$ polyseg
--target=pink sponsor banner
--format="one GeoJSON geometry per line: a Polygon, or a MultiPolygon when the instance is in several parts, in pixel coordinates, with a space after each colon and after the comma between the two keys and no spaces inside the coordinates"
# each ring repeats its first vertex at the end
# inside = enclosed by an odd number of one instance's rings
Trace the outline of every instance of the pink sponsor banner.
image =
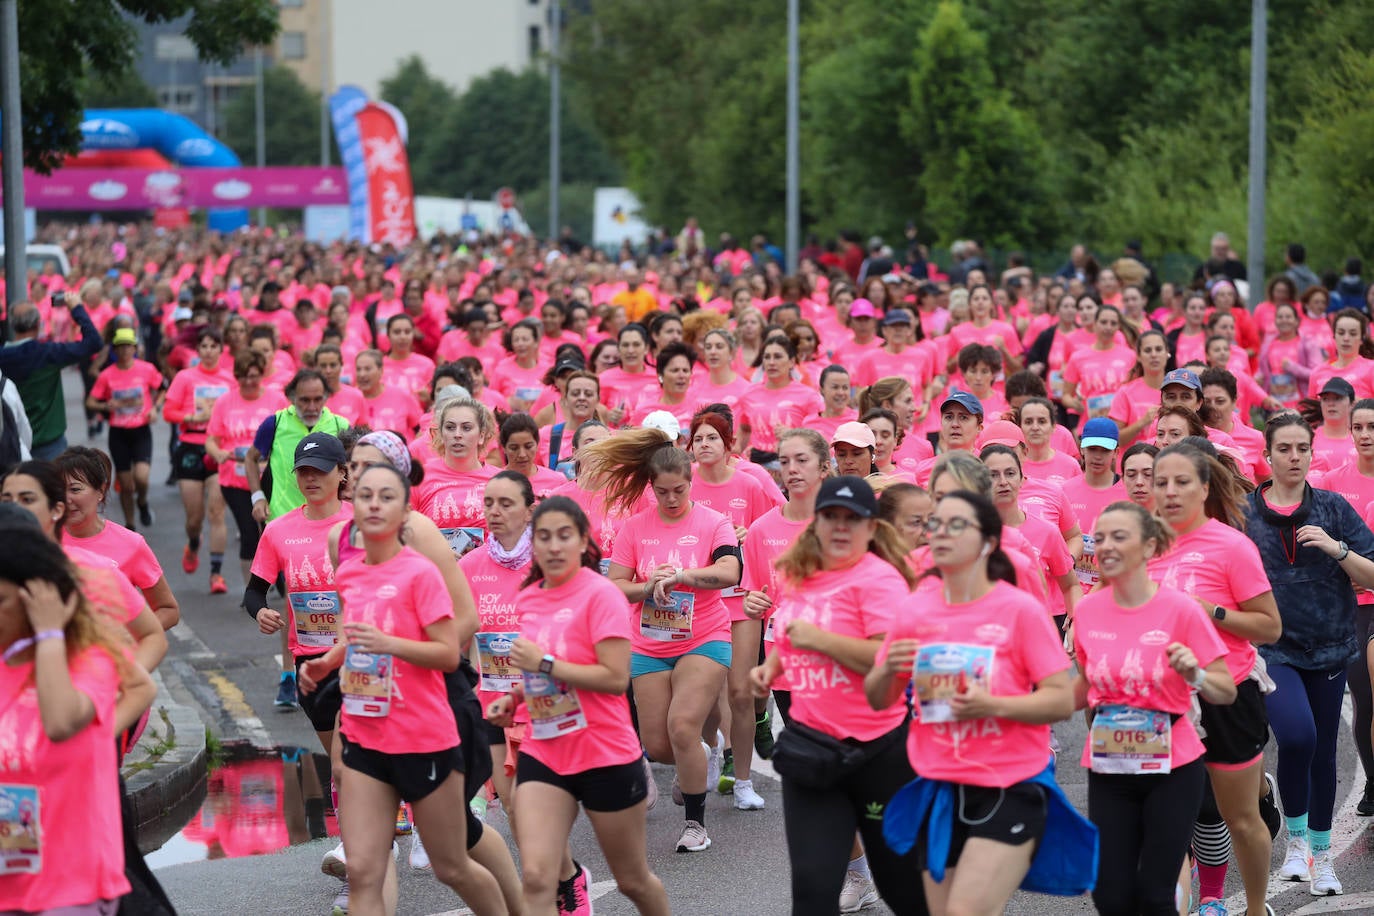
{"type": "Polygon", "coordinates": [[[289,208],[349,203],[344,169],[336,167],[237,167],[233,168],[137,169],[69,168],[44,176],[25,169],[25,205],[38,210],[113,210],[185,207],[212,208],[271,207],[289,208]]]}

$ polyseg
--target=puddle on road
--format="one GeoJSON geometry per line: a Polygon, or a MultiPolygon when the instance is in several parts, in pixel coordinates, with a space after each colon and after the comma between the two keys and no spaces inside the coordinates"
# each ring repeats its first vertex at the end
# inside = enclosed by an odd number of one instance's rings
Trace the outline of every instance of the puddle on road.
{"type": "Polygon", "coordinates": [[[153,869],[191,862],[266,854],[324,837],[338,835],[338,823],[330,798],[330,765],[327,755],[291,745],[265,749],[246,744],[225,744],[223,763],[209,774],[205,802],[191,821],[162,847],[146,856],[146,863],[153,869]]]}

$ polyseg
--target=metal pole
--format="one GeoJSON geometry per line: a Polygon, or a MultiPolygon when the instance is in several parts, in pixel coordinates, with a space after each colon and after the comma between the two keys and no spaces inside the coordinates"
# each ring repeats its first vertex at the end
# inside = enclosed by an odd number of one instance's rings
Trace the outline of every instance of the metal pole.
{"type": "MultiPolygon", "coordinates": [[[[265,167],[266,161],[264,78],[263,51],[260,45],[255,51],[255,123],[256,145],[256,165],[260,168],[265,167]]],[[[261,228],[266,225],[266,211],[265,207],[258,207],[258,223],[261,228]]]]}
{"type": "Polygon", "coordinates": [[[4,266],[6,281],[6,303],[5,318],[0,336],[7,341],[10,337],[8,316],[13,305],[27,299],[27,274],[22,135],[17,8],[17,0],[0,0],[0,108],[3,112],[3,180],[4,266]]]}
{"type": "Polygon", "coordinates": [[[1267,153],[1266,149],[1267,43],[1267,0],[1252,0],[1252,34],[1250,91],[1250,112],[1247,274],[1251,292],[1248,305],[1252,310],[1265,289],[1266,191],[1267,153]]]}
{"type": "Polygon", "coordinates": [[[560,71],[559,53],[561,26],[561,16],[559,0],[550,0],[549,57],[550,103],[549,188],[549,239],[558,240],[560,226],[561,148],[560,71]]]}
{"type": "Polygon", "coordinates": [[[798,266],[798,255],[800,248],[800,208],[799,185],[800,179],[799,132],[799,0],[788,0],[787,17],[787,54],[786,143],[786,235],[785,246],[786,268],[788,274],[795,274],[798,266]]]}
{"type": "Polygon", "coordinates": [[[320,157],[321,165],[326,167],[330,166],[330,120],[328,104],[331,87],[329,63],[329,11],[328,0],[319,0],[320,33],[321,81],[320,96],[320,157]]]}

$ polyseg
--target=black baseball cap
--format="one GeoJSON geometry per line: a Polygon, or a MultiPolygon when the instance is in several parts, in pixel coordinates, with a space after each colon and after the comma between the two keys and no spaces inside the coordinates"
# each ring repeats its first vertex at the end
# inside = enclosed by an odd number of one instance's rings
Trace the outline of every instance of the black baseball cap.
{"type": "Polygon", "coordinates": [[[346,463],[347,459],[343,445],[337,437],[327,433],[315,432],[307,435],[297,445],[294,455],[294,469],[309,467],[322,472],[327,472],[346,463]]]}
{"type": "Polygon", "coordinates": [[[1351,383],[1340,377],[1333,377],[1327,381],[1319,392],[1319,396],[1329,394],[1341,396],[1353,401],[1355,398],[1355,391],[1351,383]]]}
{"type": "Polygon", "coordinates": [[[569,356],[565,356],[557,361],[554,367],[553,373],[555,377],[566,371],[578,371],[585,370],[586,366],[584,361],[569,356]]]}
{"type": "Polygon", "coordinates": [[[878,513],[877,499],[872,488],[863,478],[852,475],[845,475],[837,477],[828,478],[823,481],[815,503],[815,511],[835,506],[846,508],[862,518],[875,518],[878,513]]]}

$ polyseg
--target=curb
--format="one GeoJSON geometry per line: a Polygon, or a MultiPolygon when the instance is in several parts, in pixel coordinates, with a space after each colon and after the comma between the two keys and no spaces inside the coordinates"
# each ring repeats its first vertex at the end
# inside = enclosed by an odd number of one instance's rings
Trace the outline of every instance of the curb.
{"type": "Polygon", "coordinates": [[[159,692],[144,733],[125,759],[122,770],[135,812],[139,849],[145,854],[158,848],[185,826],[198,810],[206,795],[208,764],[204,723],[195,711],[174,701],[159,674],[153,673],[159,692]]]}

